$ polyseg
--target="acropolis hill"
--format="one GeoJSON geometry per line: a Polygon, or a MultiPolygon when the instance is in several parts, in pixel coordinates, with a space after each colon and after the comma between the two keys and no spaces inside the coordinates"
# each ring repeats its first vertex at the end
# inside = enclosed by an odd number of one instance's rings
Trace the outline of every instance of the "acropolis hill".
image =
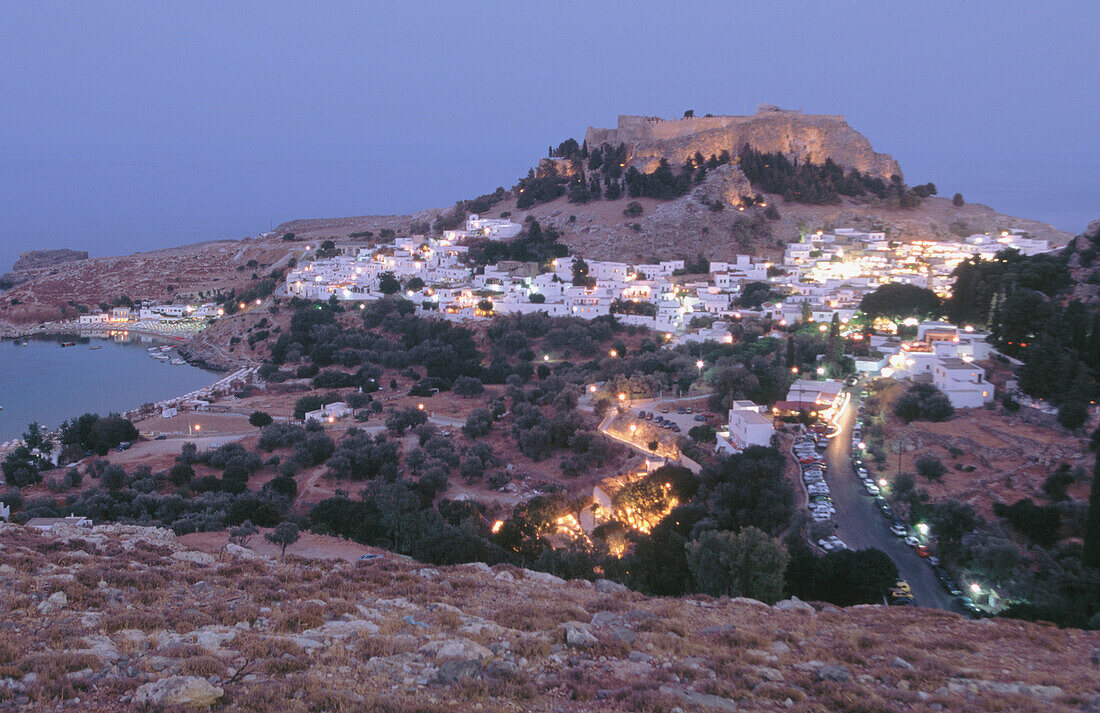
{"type": "Polygon", "coordinates": [[[735,153],[747,143],[760,152],[781,152],[793,159],[821,163],[830,158],[839,165],[888,180],[892,175],[903,176],[899,165],[890,155],[875,152],[867,138],[850,127],[843,116],[803,114],[799,111],[785,110],[762,104],[752,116],[706,116],[669,120],[656,117],[620,115],[616,129],[588,128],[584,138],[590,148],[606,143],[628,145],[628,161],[644,172],[652,171],[661,157],[676,165],[697,152],[707,157],[725,150],[735,153]]]}

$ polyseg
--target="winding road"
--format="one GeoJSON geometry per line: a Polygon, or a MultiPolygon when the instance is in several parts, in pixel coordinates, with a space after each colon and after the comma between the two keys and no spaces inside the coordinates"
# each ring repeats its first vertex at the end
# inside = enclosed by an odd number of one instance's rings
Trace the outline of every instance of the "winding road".
{"type": "Polygon", "coordinates": [[[879,512],[872,497],[868,495],[853,471],[851,455],[851,434],[860,402],[854,393],[852,400],[842,417],[837,422],[840,427],[840,434],[830,440],[826,453],[827,472],[826,477],[833,499],[838,523],[837,535],[852,549],[876,548],[885,552],[897,565],[901,577],[910,584],[917,605],[962,613],[962,608],[941,586],[928,563],[917,554],[914,549],[890,532],[886,518],[879,512]]]}

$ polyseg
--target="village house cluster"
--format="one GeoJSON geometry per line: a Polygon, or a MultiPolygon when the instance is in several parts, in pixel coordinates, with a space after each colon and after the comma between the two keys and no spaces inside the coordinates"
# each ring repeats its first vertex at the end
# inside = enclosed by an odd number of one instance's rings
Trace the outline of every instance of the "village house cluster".
{"type": "Polygon", "coordinates": [[[823,301],[843,300],[850,291],[871,290],[886,282],[907,283],[933,290],[942,296],[950,294],[951,274],[960,262],[975,256],[990,260],[998,251],[1013,248],[1027,256],[1050,251],[1049,241],[1029,237],[1021,231],[1005,230],[998,235],[974,234],[961,241],[922,241],[902,242],[890,241],[884,232],[863,232],[848,228],[806,234],[801,241],[788,244],[785,250],[784,261],[788,281],[802,292],[823,301]]]}
{"type": "Polygon", "coordinates": [[[458,320],[503,314],[544,312],[551,316],[573,316],[590,319],[616,312],[622,322],[678,334],[690,325],[691,315],[734,316],[742,287],[749,282],[767,282],[769,263],[739,255],[733,262],[711,262],[709,279],[681,278],[686,261],[673,260],[650,264],[589,260],[583,280],[577,280],[578,258],[567,256],[553,260],[550,271],[542,272],[536,263],[505,261],[475,269],[467,264],[468,247],[460,241],[479,236],[501,239],[515,235],[521,226],[507,221],[490,221],[471,216],[464,231],[445,231],[441,237],[401,237],[388,244],[358,250],[357,254],[305,261],[286,274],[286,294],[312,300],[369,301],[383,297],[383,279],[388,273],[403,284],[406,297],[426,310],[436,310],[444,317],[458,320]]]}
{"type": "MultiPolygon", "coordinates": [[[[728,323],[745,318],[770,318],[782,326],[806,321],[827,325],[836,317],[847,337],[863,296],[888,282],[905,282],[946,294],[957,263],[976,255],[986,259],[1009,247],[1028,255],[1049,251],[1048,243],[1017,231],[1003,231],[1000,235],[974,234],[959,242],[894,242],[883,232],[864,232],[849,228],[813,232],[787,246],[782,266],[741,254],[731,261],[710,261],[707,275],[688,274],[683,259],[645,264],[560,257],[543,270],[537,263],[506,261],[475,268],[468,263],[467,237],[509,238],[519,233],[520,224],[469,216],[465,230],[447,230],[439,237],[421,236],[401,237],[385,245],[359,249],[357,254],[305,261],[286,275],[287,294],[315,300],[366,301],[382,298],[382,281],[387,273],[401,283],[406,299],[455,321],[505,314],[543,312],[551,316],[593,318],[613,314],[624,323],[664,332],[668,344],[712,339],[729,341],[728,323]],[[765,283],[770,294],[756,307],[741,306],[745,288],[752,283],[765,283]]],[[[990,357],[984,334],[938,322],[919,324],[914,320],[906,325],[918,327],[917,338],[907,342],[888,335],[870,338],[871,356],[855,359],[858,371],[933,383],[959,408],[980,406],[993,400],[993,388],[976,362],[990,357]]],[[[766,408],[745,402],[731,410],[729,432],[721,434],[720,449],[736,450],[770,442],[773,431],[766,408]]],[[[796,411],[807,405],[807,394],[796,394],[798,381],[779,411],[796,411]]],[[[835,403],[836,392],[813,401],[814,411],[826,412],[835,403]]]]}
{"type": "Polygon", "coordinates": [[[161,304],[151,301],[146,301],[130,306],[122,306],[114,307],[107,311],[87,314],[79,316],[77,323],[82,326],[132,326],[137,323],[173,323],[202,320],[221,316],[225,313],[217,304],[210,302],[198,305],[174,304],[161,304]]]}

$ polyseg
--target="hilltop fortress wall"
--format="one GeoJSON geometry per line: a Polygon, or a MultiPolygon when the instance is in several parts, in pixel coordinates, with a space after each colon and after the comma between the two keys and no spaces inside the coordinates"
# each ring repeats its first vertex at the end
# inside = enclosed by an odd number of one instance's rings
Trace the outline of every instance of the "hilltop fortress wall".
{"type": "Polygon", "coordinates": [[[657,117],[620,115],[616,129],[589,128],[584,137],[590,148],[604,143],[628,145],[628,159],[641,170],[650,172],[663,157],[675,166],[698,151],[705,157],[727,150],[734,154],[746,143],[759,151],[784,153],[791,158],[819,163],[829,158],[840,165],[889,180],[890,175],[902,176],[901,169],[891,155],[875,152],[867,139],[848,125],[842,115],[812,115],[762,104],[752,116],[709,116],[667,120],[657,117]]]}

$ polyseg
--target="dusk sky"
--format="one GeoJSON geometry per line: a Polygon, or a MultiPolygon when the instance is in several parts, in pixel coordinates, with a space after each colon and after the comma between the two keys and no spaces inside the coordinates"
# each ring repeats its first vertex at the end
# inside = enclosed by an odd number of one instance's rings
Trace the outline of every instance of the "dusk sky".
{"type": "Polygon", "coordinates": [[[934,2],[724,2],[384,3],[151,2],[3,3],[0,7],[0,166],[0,272],[25,249],[69,247],[105,256],[210,239],[252,236],[288,219],[407,212],[446,205],[512,184],[545,154],[547,145],[582,136],[587,125],[613,126],[619,113],[666,116],[751,113],[758,103],[846,116],[850,124],[900,163],[910,184],[932,181],[947,197],[956,192],[1003,212],[1043,220],[1076,234],[1100,214],[1100,42],[1100,6],[1094,3],[934,2]]]}

